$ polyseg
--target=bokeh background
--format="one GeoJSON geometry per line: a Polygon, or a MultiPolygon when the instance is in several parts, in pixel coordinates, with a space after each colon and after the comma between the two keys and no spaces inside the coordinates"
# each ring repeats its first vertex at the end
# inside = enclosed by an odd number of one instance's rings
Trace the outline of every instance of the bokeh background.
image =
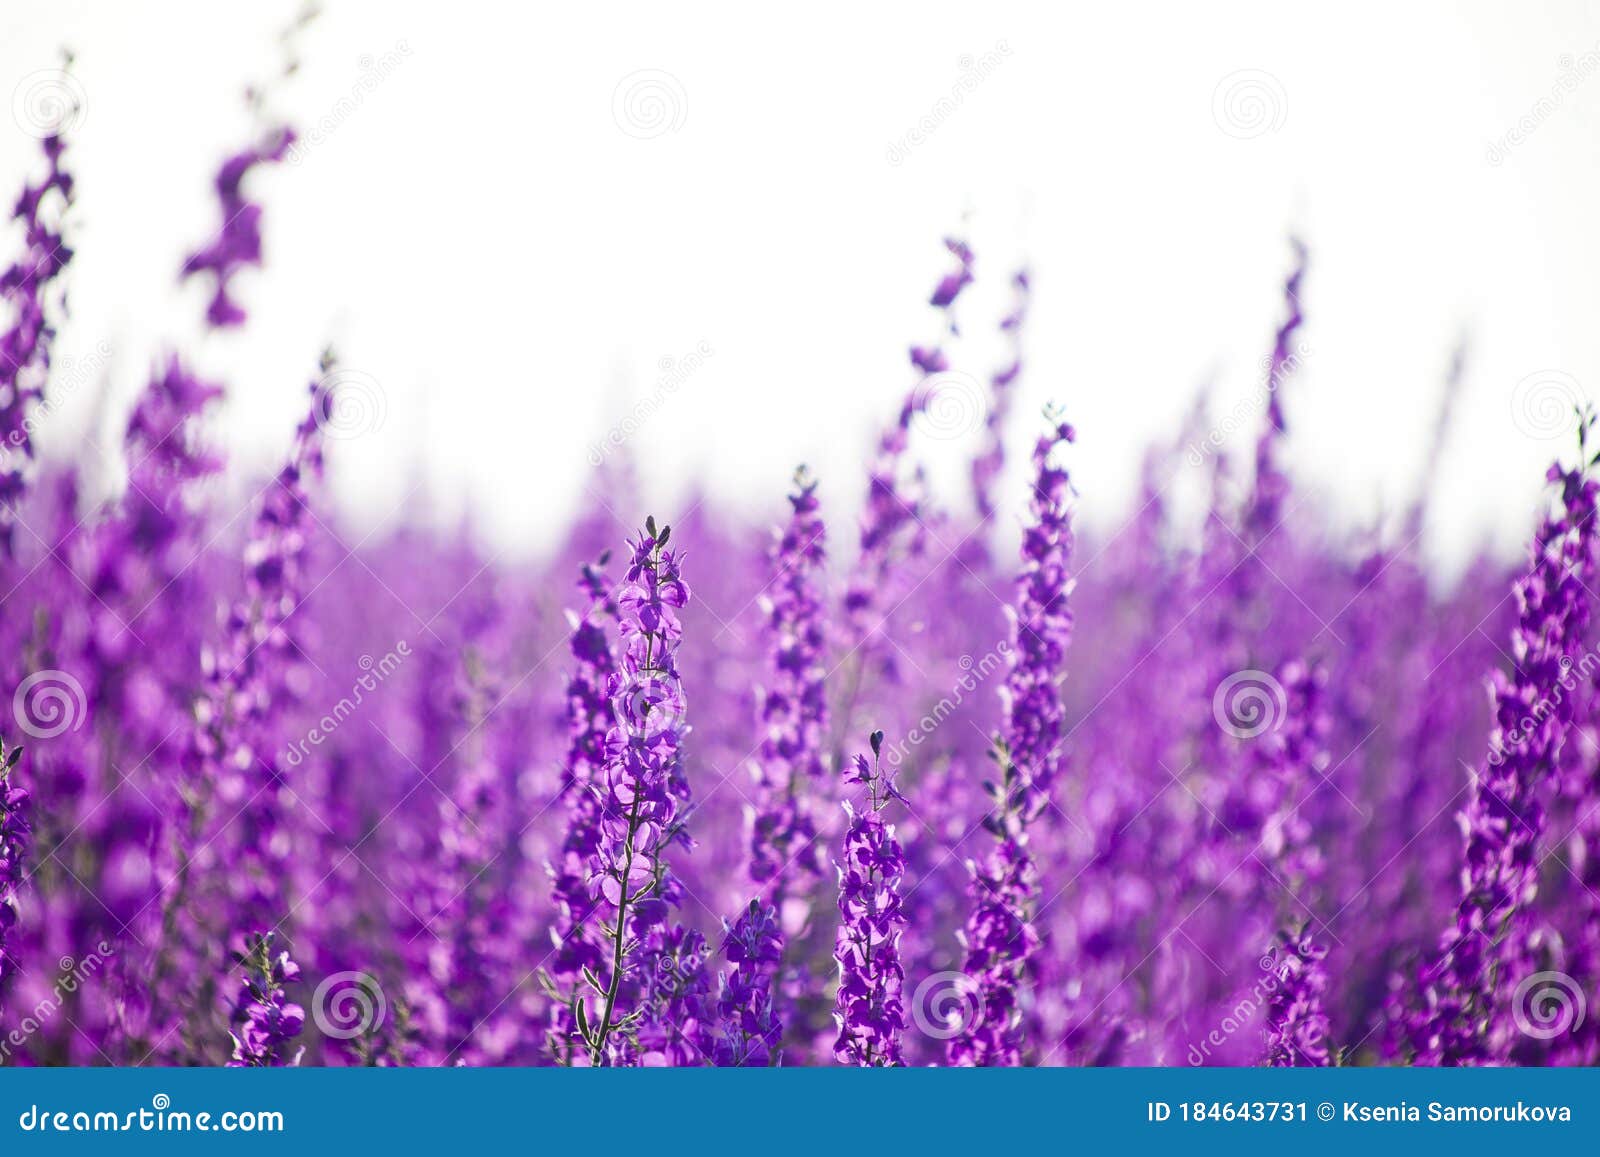
{"type": "MultiPolygon", "coordinates": [[[[1467,343],[1462,392],[1427,533],[1427,554],[1446,573],[1486,539],[1509,558],[1526,540],[1546,460],[1569,445],[1562,409],[1600,379],[1596,204],[1600,202],[1600,15],[1584,3],[1348,4],[1320,12],[1278,5],[813,4],[801,18],[735,4],[562,6],[331,2],[291,47],[279,42],[298,5],[5,0],[0,23],[0,187],[15,188],[37,163],[26,107],[28,78],[71,50],[82,102],[73,133],[78,254],[59,354],[80,380],[37,438],[47,457],[104,446],[109,467],[126,411],[161,348],[184,342],[204,370],[231,383],[221,431],[233,459],[264,473],[282,456],[324,343],[373,384],[382,422],[332,456],[333,485],[358,521],[472,518],[499,551],[547,547],[592,480],[593,446],[618,427],[656,509],[669,514],[698,482],[759,518],[775,515],[793,462],[812,463],[834,510],[859,504],[864,454],[910,382],[904,347],[932,335],[926,290],[947,264],[938,239],[958,231],[977,248],[979,282],[962,302],[957,364],[982,376],[1001,360],[993,334],[1011,270],[1026,261],[1037,284],[1018,423],[1057,398],[1081,431],[1073,465],[1089,527],[1114,525],[1128,507],[1144,445],[1173,438],[1204,388],[1214,417],[1260,414],[1260,380],[1294,232],[1311,246],[1305,354],[1290,407],[1297,482],[1322,496],[1335,525],[1361,528],[1392,517],[1412,496],[1454,348],[1467,343]],[[252,323],[244,336],[199,341],[199,286],[175,287],[180,256],[208,234],[214,166],[252,135],[251,85],[269,111],[311,134],[296,163],[260,173],[253,190],[267,206],[267,268],[240,283],[252,323]],[[663,379],[697,349],[712,352],[665,389],[663,379]]],[[[968,447],[943,442],[922,450],[957,504],[968,447]]]]}

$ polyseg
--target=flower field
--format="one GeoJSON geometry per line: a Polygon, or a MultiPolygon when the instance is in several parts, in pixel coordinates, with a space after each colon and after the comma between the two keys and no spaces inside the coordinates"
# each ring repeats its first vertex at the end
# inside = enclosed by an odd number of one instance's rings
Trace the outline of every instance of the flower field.
{"type": "MultiPolygon", "coordinates": [[[[709,493],[668,512],[640,490],[624,447],[602,457],[559,547],[534,563],[507,563],[463,533],[415,525],[373,536],[354,532],[324,488],[324,468],[361,424],[364,378],[306,334],[303,418],[274,477],[234,478],[207,431],[230,388],[181,347],[155,365],[122,433],[126,485],[91,503],[80,468],[34,455],[59,382],[51,351],[70,318],[75,192],[70,134],[45,133],[0,263],[0,641],[0,1065],[648,1066],[1594,1065],[1600,1055],[1600,756],[1593,416],[1575,412],[1519,567],[1485,556],[1447,585],[1425,568],[1416,545],[1430,512],[1424,492],[1393,535],[1340,535],[1295,485],[1288,454],[1308,252],[1294,245],[1247,453],[1208,435],[1203,413],[1147,455],[1141,496],[1112,535],[1079,533],[1070,385],[1045,415],[1014,405],[1031,325],[1029,272],[992,270],[959,238],[928,298],[930,333],[999,326],[1009,359],[992,367],[958,364],[951,341],[914,345],[850,511],[829,510],[804,466],[776,466],[765,495],[771,526],[726,514],[709,493]],[[970,414],[967,502],[941,503],[925,478],[923,450],[970,414]],[[1168,486],[1189,454],[1210,486],[1202,526],[1185,526],[1168,486]],[[968,315],[967,286],[991,276],[1010,285],[1004,317],[968,315]],[[241,516],[218,498],[230,478],[253,496],[241,516]]],[[[252,196],[252,175],[291,158],[300,138],[276,125],[217,169],[215,218],[175,274],[206,289],[205,325],[218,342],[247,326],[272,208],[252,196]]],[[[1432,457],[1450,437],[1449,388],[1432,457]]]]}

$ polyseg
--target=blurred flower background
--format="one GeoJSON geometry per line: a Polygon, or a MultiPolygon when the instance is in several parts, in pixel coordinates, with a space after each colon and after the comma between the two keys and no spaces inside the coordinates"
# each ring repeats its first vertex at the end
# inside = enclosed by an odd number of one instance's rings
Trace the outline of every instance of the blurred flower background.
{"type": "Polygon", "coordinates": [[[12,699],[0,791],[0,1058],[23,1063],[694,1064],[1595,1063],[1600,931],[1592,384],[1600,23],[1583,5],[1347,7],[1334,20],[1257,5],[1130,12],[1025,5],[822,8],[795,25],[746,9],[510,13],[489,5],[167,6],[11,5],[1,48],[0,180],[21,191],[4,258],[3,686],[12,699]]]}

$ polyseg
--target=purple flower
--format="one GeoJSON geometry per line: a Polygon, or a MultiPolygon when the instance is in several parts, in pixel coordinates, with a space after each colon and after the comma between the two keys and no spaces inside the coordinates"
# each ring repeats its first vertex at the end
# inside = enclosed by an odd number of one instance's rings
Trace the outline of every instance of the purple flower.
{"type": "Polygon", "coordinates": [[[1579,419],[1579,464],[1569,469],[1553,464],[1547,476],[1557,492],[1553,507],[1535,536],[1529,572],[1514,587],[1519,617],[1511,639],[1514,674],[1495,671],[1492,688],[1494,722],[1487,758],[1477,772],[1468,808],[1459,819],[1466,842],[1456,920],[1443,939],[1439,956],[1424,976],[1426,1004],[1411,1033],[1418,1063],[1453,1065],[1505,1062],[1514,1039],[1500,988],[1531,971],[1521,950],[1526,938],[1517,931],[1539,893],[1538,847],[1545,828],[1544,798],[1556,782],[1561,754],[1574,722],[1576,679],[1571,673],[1574,655],[1583,653],[1592,611],[1591,594],[1597,580],[1596,482],[1592,475],[1588,439],[1596,418],[1591,411],[1579,419]]]}
{"type": "Polygon", "coordinates": [[[292,130],[282,126],[267,133],[261,142],[225,160],[215,179],[221,220],[217,233],[209,243],[186,258],[182,268],[182,279],[205,272],[215,279],[207,314],[208,323],[216,329],[242,326],[247,313],[231,296],[231,280],[245,267],[258,267],[262,264],[261,206],[245,197],[243,183],[252,170],[263,164],[282,162],[296,139],[292,130]]]}
{"type": "Polygon", "coordinates": [[[33,455],[31,409],[43,398],[50,367],[50,350],[56,332],[48,316],[47,299],[51,283],[61,274],[73,256],[58,225],[53,224],[45,210],[57,201],[70,206],[74,180],[61,163],[66,146],[60,136],[48,136],[41,142],[49,169],[40,184],[25,184],[12,216],[23,224],[25,250],[15,263],[0,273],[0,300],[9,310],[13,320],[0,336],[0,546],[8,558],[13,554],[16,513],[26,490],[33,455]]]}
{"type": "Polygon", "coordinates": [[[751,827],[751,878],[767,888],[772,904],[781,907],[796,869],[813,879],[822,872],[811,801],[824,780],[823,746],[828,725],[825,653],[827,637],[818,585],[825,562],[825,528],[815,493],[816,483],[803,468],[796,475],[797,491],[789,497],[794,512],[786,528],[778,535],[771,554],[774,577],[761,605],[771,655],[772,683],[757,697],[762,739],[752,768],[755,780],[751,827]]]}
{"type": "Polygon", "coordinates": [[[725,934],[721,950],[732,968],[722,977],[716,1006],[722,1023],[713,1051],[714,1064],[723,1067],[765,1067],[776,1063],[783,1029],[774,1005],[774,981],[785,951],[775,909],[754,900],[725,934]]]}
{"type": "MultiPolygon", "coordinates": [[[[671,527],[658,528],[651,517],[635,542],[618,601],[623,652],[619,670],[611,676],[609,690],[615,721],[607,740],[605,778],[600,786],[601,834],[590,877],[591,895],[603,899],[609,926],[606,968],[591,985],[603,996],[597,1022],[588,1027],[580,1003],[573,1008],[594,1065],[630,1058],[628,1043],[612,1040],[624,1011],[618,1004],[630,966],[635,968],[634,986],[649,985],[631,1012],[647,1026],[670,1033],[669,1007],[649,996],[661,993],[658,976],[666,959],[679,977],[687,952],[682,930],[665,928],[669,911],[680,899],[681,888],[664,858],[672,843],[690,843],[678,814],[688,795],[680,764],[685,704],[675,656],[683,632],[677,615],[690,598],[674,551],[667,549],[671,527]]],[[[669,990],[674,995],[693,996],[682,986],[669,990]]],[[[649,1046],[659,1052],[659,1040],[649,1046]]]]}
{"type": "Polygon", "coordinates": [[[16,783],[13,773],[22,752],[20,747],[7,748],[0,743],[0,1011],[4,1011],[3,999],[15,960],[10,939],[17,922],[18,893],[25,879],[25,862],[30,850],[31,827],[28,814],[29,792],[16,783]]]}
{"type": "Polygon", "coordinates": [[[1058,448],[1074,440],[1072,427],[1055,420],[1050,431],[1037,442],[1033,453],[1034,487],[1030,508],[1034,519],[1024,532],[1015,606],[1006,608],[1012,625],[1012,647],[1001,695],[1004,714],[1003,734],[995,747],[1001,782],[988,785],[992,807],[982,824],[997,842],[983,863],[969,863],[971,908],[963,935],[965,972],[976,988],[982,1012],[949,1041],[948,1055],[952,1064],[981,1066],[1021,1064],[1023,1011],[1018,994],[1042,937],[1034,924],[1035,868],[1028,846],[1027,827],[1051,805],[1050,794],[1060,761],[1064,711],[1058,691],[1074,624],[1068,598],[1071,588],[1071,486],[1067,472],[1053,461],[1058,448]]]}
{"type": "Polygon", "coordinates": [[[892,826],[884,822],[882,814],[890,799],[902,799],[881,763],[882,731],[871,735],[872,760],[857,754],[846,781],[866,788],[864,805],[859,810],[846,800],[844,807],[848,821],[838,871],[840,921],[834,954],[840,972],[833,1016],[838,1028],[833,1054],[840,1063],[859,1067],[890,1066],[902,1064],[901,1034],[905,1024],[903,999],[904,971],[898,946],[906,923],[900,894],[906,859],[892,826]]]}
{"type": "Polygon", "coordinates": [[[304,1009],[286,999],[286,985],[299,981],[301,972],[286,950],[272,955],[273,933],[247,935],[245,950],[235,958],[244,970],[244,978],[234,1010],[233,1056],[227,1067],[277,1067],[298,1065],[300,1050],[289,1056],[287,1049],[302,1030],[305,1018],[304,1009]]]}
{"type": "MultiPolygon", "coordinates": [[[[614,721],[608,689],[618,669],[607,629],[616,622],[619,610],[604,569],[610,556],[608,551],[594,564],[582,564],[578,586],[587,603],[581,613],[568,612],[570,635],[569,648],[574,664],[566,684],[567,745],[562,790],[567,809],[566,829],[557,861],[547,866],[555,905],[555,918],[549,931],[554,948],[547,968],[560,991],[574,993],[585,972],[598,978],[605,968],[599,931],[591,922],[597,903],[589,884],[592,867],[601,845],[601,801],[605,780],[607,735],[614,721]]],[[[557,1000],[551,1005],[550,1044],[558,1063],[570,1063],[574,1049],[581,1040],[570,1000],[557,1000]]]]}

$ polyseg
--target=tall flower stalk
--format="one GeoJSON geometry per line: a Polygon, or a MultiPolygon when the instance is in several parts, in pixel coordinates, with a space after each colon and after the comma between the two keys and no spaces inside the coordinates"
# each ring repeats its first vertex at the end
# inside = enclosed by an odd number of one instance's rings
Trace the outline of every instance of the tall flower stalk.
{"type": "Polygon", "coordinates": [[[828,719],[825,654],[827,640],[823,601],[818,588],[825,563],[825,525],[819,510],[815,481],[803,467],[796,473],[790,521],[778,536],[771,553],[774,578],[761,606],[771,659],[771,684],[759,694],[758,710],[762,739],[753,765],[754,791],[750,836],[751,876],[780,912],[798,874],[814,882],[822,871],[812,804],[826,774],[823,751],[828,719]]]}
{"type": "MultiPolygon", "coordinates": [[[[593,984],[600,994],[598,1018],[590,1024],[581,1000],[574,1003],[574,1014],[594,1065],[612,1062],[620,1052],[615,1034],[633,1032],[648,1009],[621,1007],[631,954],[666,923],[670,908],[679,902],[681,889],[664,856],[674,842],[688,842],[678,814],[683,791],[680,762],[685,702],[675,656],[683,632],[677,615],[690,598],[675,553],[667,548],[671,530],[649,519],[635,541],[620,597],[622,657],[619,671],[611,677],[610,697],[617,720],[608,737],[604,794],[601,801],[601,837],[590,886],[607,904],[607,969],[593,984]]],[[[682,944],[658,945],[657,960],[676,957],[682,944]]]]}
{"type": "Polygon", "coordinates": [[[1021,1063],[1023,1015],[1019,994],[1042,936],[1035,924],[1036,869],[1028,844],[1028,827],[1048,809],[1060,761],[1064,714],[1059,688],[1072,631],[1070,562],[1073,543],[1071,520],[1072,489],[1068,472],[1055,462],[1057,450],[1075,439],[1071,425],[1052,419],[1052,429],[1036,443],[1033,454],[1032,521],[1024,533],[1015,605],[1006,609],[1013,629],[1007,676],[1002,687],[1003,733],[995,746],[1000,780],[987,786],[993,806],[983,823],[996,842],[983,863],[969,864],[971,908],[964,934],[965,973],[977,987],[983,1013],[950,1039],[948,1058],[958,1065],[1015,1065],[1021,1063]]]}
{"type": "Polygon", "coordinates": [[[1312,842],[1312,825],[1304,806],[1329,760],[1326,746],[1330,723],[1326,709],[1325,674],[1298,661],[1287,663],[1277,678],[1286,698],[1282,725],[1257,740],[1262,773],[1270,780],[1263,794],[1277,796],[1280,806],[1266,822],[1260,850],[1282,895],[1279,905],[1282,912],[1273,968],[1279,983],[1267,1003],[1265,1064],[1274,1067],[1319,1067],[1329,1065],[1329,1020],[1323,1002],[1327,986],[1326,947],[1315,942],[1307,922],[1287,915],[1308,885],[1322,874],[1321,856],[1312,842]]]}
{"type": "Polygon", "coordinates": [[[34,453],[32,438],[32,411],[44,396],[55,329],[49,316],[49,289],[74,256],[53,218],[56,206],[70,206],[74,181],[63,165],[65,143],[58,134],[44,138],[42,145],[48,168],[42,181],[25,184],[11,215],[24,226],[24,250],[17,260],[0,274],[0,300],[11,313],[9,326],[0,335],[0,548],[9,558],[13,552],[17,509],[25,494],[34,453]]]}
{"type": "Polygon", "coordinates": [[[1547,476],[1556,491],[1554,504],[1534,538],[1529,572],[1515,586],[1519,618],[1511,636],[1513,673],[1493,672],[1494,729],[1461,824],[1465,837],[1465,860],[1455,921],[1443,939],[1440,957],[1426,975],[1426,1007],[1412,1034],[1421,1064],[1465,1065],[1507,1061],[1514,1030],[1507,1023],[1502,991],[1532,971],[1518,927],[1538,895],[1538,851],[1545,827],[1544,801],[1559,774],[1558,762],[1574,721],[1575,697],[1563,693],[1575,656],[1585,647],[1597,574],[1596,483],[1588,444],[1596,416],[1589,410],[1579,418],[1579,461],[1569,469],[1552,464],[1547,476]]]}
{"type": "Polygon", "coordinates": [[[597,978],[606,968],[598,930],[590,920],[600,902],[590,887],[590,872],[601,847],[607,735],[614,721],[608,689],[618,669],[609,634],[617,622],[619,609],[606,572],[609,551],[594,564],[582,564],[578,586],[586,604],[581,612],[568,612],[573,667],[566,684],[565,698],[568,739],[562,774],[562,791],[566,806],[566,829],[556,861],[547,867],[556,911],[550,930],[553,948],[548,965],[549,989],[562,998],[552,1001],[548,1040],[557,1063],[570,1064],[581,1039],[570,994],[577,993],[586,973],[597,978]]]}
{"type": "Polygon", "coordinates": [[[875,730],[870,737],[872,759],[861,753],[855,757],[845,781],[865,788],[865,800],[859,810],[848,801],[843,804],[848,821],[838,868],[840,921],[834,954],[839,971],[834,1017],[838,1030],[833,1052],[839,1063],[861,1067],[895,1066],[903,1063],[901,1036],[905,1025],[904,970],[899,947],[906,921],[902,905],[902,885],[906,860],[892,826],[882,816],[891,798],[903,800],[880,760],[884,733],[875,730]]]}

